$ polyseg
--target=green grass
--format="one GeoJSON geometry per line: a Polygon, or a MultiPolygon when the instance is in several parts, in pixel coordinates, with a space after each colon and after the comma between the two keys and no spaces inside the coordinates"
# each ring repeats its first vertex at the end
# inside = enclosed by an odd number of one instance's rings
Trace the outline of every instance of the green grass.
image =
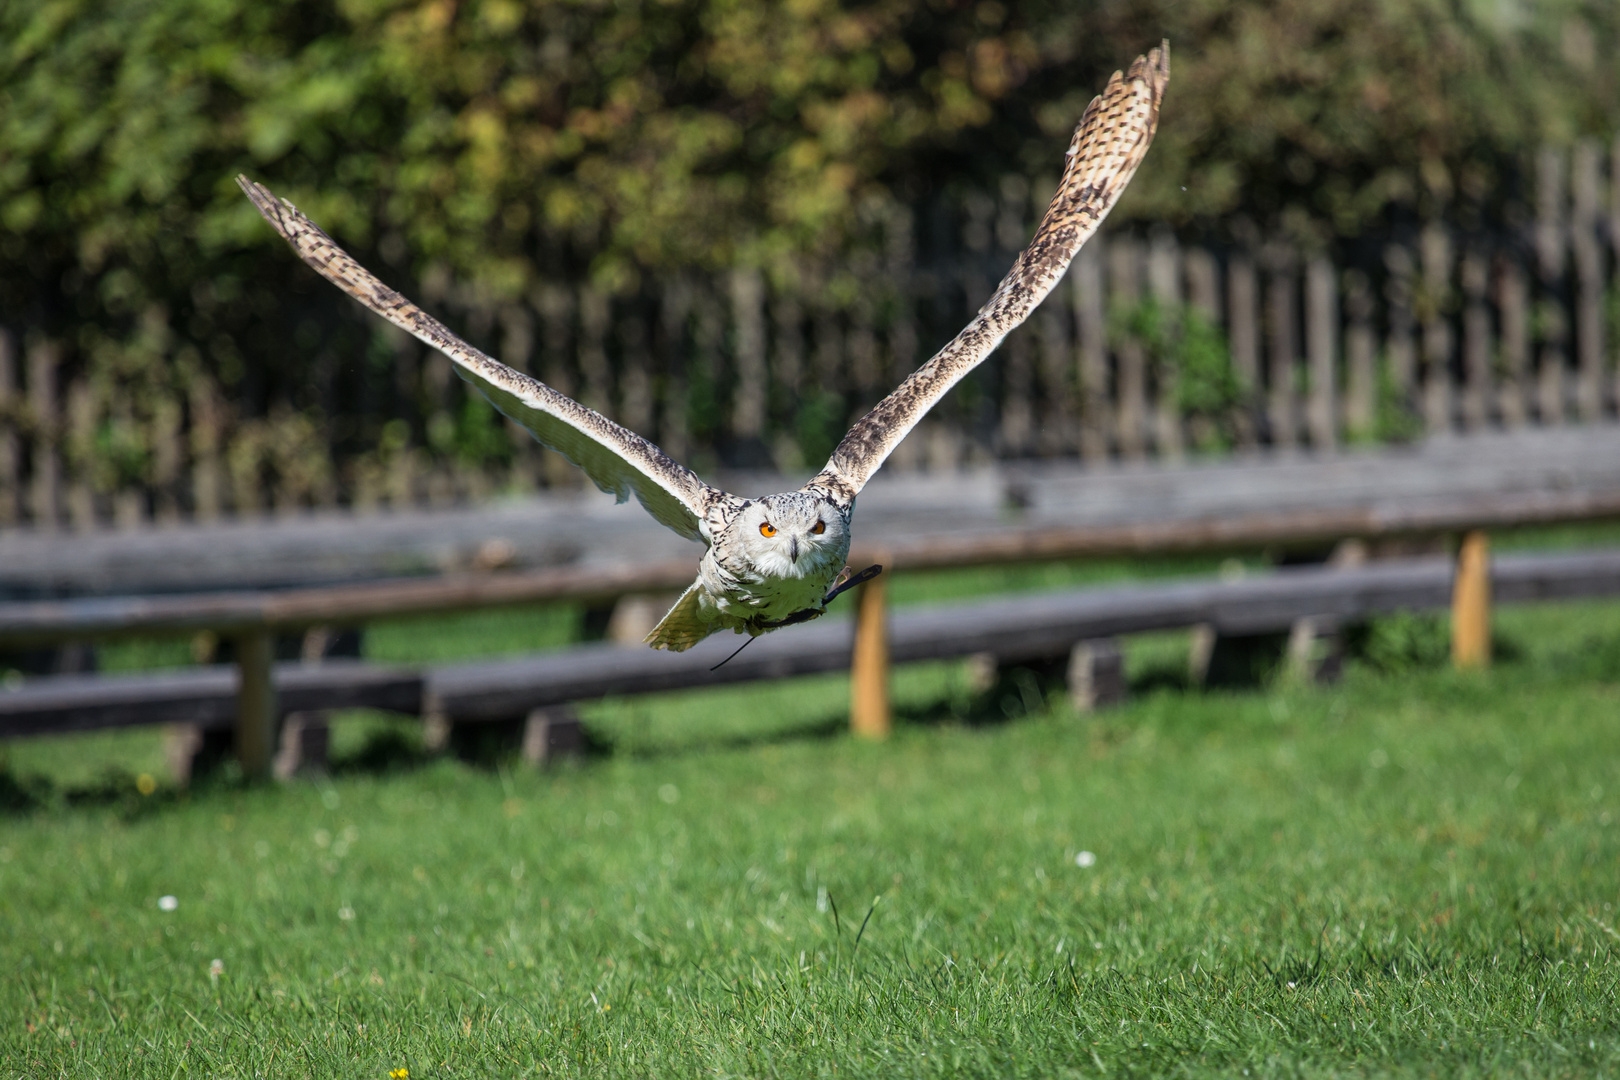
{"type": "MultiPolygon", "coordinates": [[[[338,770],[328,782],[116,797],[0,818],[0,1077],[234,1075],[385,1077],[571,1075],[1132,1076],[1620,1075],[1620,604],[1510,608],[1500,617],[1506,663],[1473,677],[1425,665],[1428,647],[1384,649],[1385,670],[1355,664],[1341,686],[1202,695],[1174,688],[1181,640],[1170,634],[1128,643],[1137,685],[1162,687],[1097,718],[1076,717],[1055,701],[1016,721],[985,724],[956,664],[902,668],[895,691],[904,722],[890,742],[864,745],[843,736],[845,683],[835,677],[598,704],[585,717],[614,753],[549,773],[455,765],[338,770]]],[[[18,772],[130,751],[100,738],[10,748],[18,772]]],[[[359,756],[388,722],[375,718],[340,725],[340,756],[359,756]]],[[[1392,640],[1421,639],[1433,626],[1404,627],[1392,640]]]]}

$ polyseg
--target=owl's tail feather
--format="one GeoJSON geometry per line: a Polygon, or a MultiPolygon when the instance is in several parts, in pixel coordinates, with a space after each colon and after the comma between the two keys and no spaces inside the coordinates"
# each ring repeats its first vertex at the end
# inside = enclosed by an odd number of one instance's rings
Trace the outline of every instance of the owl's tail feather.
{"type": "Polygon", "coordinates": [[[700,582],[694,582],[647,636],[643,640],[656,649],[667,649],[671,651],[685,651],[722,627],[722,623],[705,620],[700,605],[700,582]]]}

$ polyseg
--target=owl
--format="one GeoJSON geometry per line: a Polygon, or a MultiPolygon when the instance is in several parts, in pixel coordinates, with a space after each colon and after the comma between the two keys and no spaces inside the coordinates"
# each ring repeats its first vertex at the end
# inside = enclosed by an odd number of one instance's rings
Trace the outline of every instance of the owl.
{"type": "Polygon", "coordinates": [[[1169,74],[1167,42],[1114,76],[1084,112],[1067,151],[1061,182],[1032,239],[985,305],[962,331],[850,428],[823,469],[799,490],[749,499],[710,486],[643,437],[472,347],[358,264],[291,204],[244,176],[237,181],[264,217],[316,271],[376,313],[441,352],[495,407],[583,470],[597,486],[624,501],[633,494],[656,520],[683,536],[707,545],[693,583],[645,639],[654,648],[682,651],[722,629],[755,635],[818,616],[851,579],[846,564],[856,497],[902,439],[946,392],[985,359],[1058,283],[1074,256],[1110,211],[1150,147],[1169,74]]]}

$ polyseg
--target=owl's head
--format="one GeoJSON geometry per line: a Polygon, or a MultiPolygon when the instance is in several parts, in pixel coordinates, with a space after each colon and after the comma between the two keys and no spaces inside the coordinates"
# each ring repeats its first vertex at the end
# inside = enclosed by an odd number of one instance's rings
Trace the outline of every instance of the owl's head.
{"type": "Polygon", "coordinates": [[[850,546],[846,518],[833,503],[813,493],[801,491],[763,497],[752,502],[742,510],[732,527],[735,544],[742,549],[757,570],[771,577],[829,577],[842,568],[850,546]]]}

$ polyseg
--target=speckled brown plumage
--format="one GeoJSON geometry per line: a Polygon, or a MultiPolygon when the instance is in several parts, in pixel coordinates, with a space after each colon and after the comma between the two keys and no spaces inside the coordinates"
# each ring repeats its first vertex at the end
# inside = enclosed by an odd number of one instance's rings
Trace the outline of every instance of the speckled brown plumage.
{"type": "Polygon", "coordinates": [[[461,376],[476,386],[499,410],[531,430],[541,442],[570,458],[602,489],[624,501],[632,492],[657,520],[689,539],[705,540],[698,524],[729,499],[725,494],[703,483],[694,473],[672,460],[654,444],[544,384],[473,348],[395,290],[389,288],[345,252],[291,203],[277,198],[264,186],[240,176],[237,181],[256,207],[307,263],[360,303],[451,358],[461,376]]]}
{"type": "Polygon", "coordinates": [[[472,347],[359,265],[291,204],[243,176],[237,180],[259,211],[312,267],[365,306],[449,357],[462,377],[475,385],[496,407],[582,468],[599,487],[623,500],[633,493],[656,519],[680,534],[708,544],[696,581],[646,640],[655,647],[682,651],[720,629],[757,634],[820,615],[849,550],[849,523],[856,496],[894,448],[948,389],[977,365],[1046,297],[1116,201],[1150,146],[1168,73],[1168,45],[1139,58],[1125,75],[1115,73],[1104,92],[1090,104],[1075,131],[1060,187],[1028,246],[985,306],[963,331],[850,430],[823,471],[799,491],[750,501],[713,488],[637,434],[472,347]]]}
{"type": "Polygon", "coordinates": [[[905,436],[952,386],[990,355],[1007,333],[1019,325],[1055,286],[1082,245],[1096,231],[1125,188],[1148,149],[1156,129],[1160,102],[1169,77],[1168,42],[1135,61],[1126,74],[1115,73],[1102,94],[1092,101],[1075,129],[1060,186],[1029,244],[976,318],[942,349],[852,427],[836,449],[824,470],[812,483],[857,494],[905,436]]]}

